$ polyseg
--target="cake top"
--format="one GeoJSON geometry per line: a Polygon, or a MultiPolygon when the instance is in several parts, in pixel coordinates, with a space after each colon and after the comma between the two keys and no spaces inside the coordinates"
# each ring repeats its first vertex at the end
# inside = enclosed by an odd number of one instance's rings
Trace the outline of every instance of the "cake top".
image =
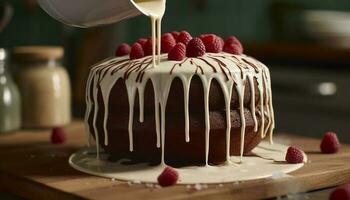
{"type": "Polygon", "coordinates": [[[140,39],[130,47],[128,44],[121,44],[117,49],[115,53],[116,57],[108,59],[97,64],[94,68],[104,72],[103,76],[109,72],[111,74],[118,74],[126,79],[131,78],[135,75],[136,82],[141,82],[146,74],[168,74],[176,76],[181,75],[209,75],[213,77],[220,75],[226,80],[235,79],[235,76],[241,76],[242,79],[246,74],[253,75],[258,73],[267,67],[253,58],[243,54],[243,47],[239,40],[234,36],[230,36],[225,41],[219,36],[212,34],[204,34],[194,38],[186,31],[181,32],[164,33],[161,39],[161,55],[159,60],[161,66],[154,66],[152,54],[152,40],[143,38],[140,39]]]}
{"type": "Polygon", "coordinates": [[[166,73],[175,76],[180,74],[187,75],[185,74],[192,75],[196,74],[199,75],[210,75],[214,76],[217,74],[223,74],[227,80],[234,76],[243,76],[243,74],[252,74],[257,73],[267,67],[265,65],[253,58],[244,54],[239,55],[235,55],[223,52],[219,53],[207,53],[200,57],[186,57],[180,61],[175,61],[167,59],[167,54],[162,54],[160,60],[161,66],[153,67],[152,62],[152,55],[137,59],[129,59],[129,56],[125,56],[113,58],[110,58],[99,63],[92,68],[95,69],[109,69],[111,74],[118,73],[121,75],[126,74],[125,78],[129,78],[130,72],[135,72],[140,75],[144,73],[149,74],[157,73],[158,74],[166,73]]]}

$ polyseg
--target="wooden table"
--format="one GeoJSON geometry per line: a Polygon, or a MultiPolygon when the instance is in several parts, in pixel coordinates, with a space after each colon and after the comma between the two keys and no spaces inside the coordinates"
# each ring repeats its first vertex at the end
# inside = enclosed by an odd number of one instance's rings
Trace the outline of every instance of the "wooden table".
{"type": "Polygon", "coordinates": [[[287,194],[296,193],[326,188],[350,182],[350,146],[344,144],[337,155],[325,155],[319,153],[319,140],[288,135],[276,134],[276,140],[285,139],[301,147],[308,154],[309,162],[301,169],[292,173],[290,177],[273,180],[272,178],[245,182],[237,184],[211,185],[206,189],[199,191],[194,191],[182,185],[160,189],[154,189],[148,188],[144,185],[130,185],[126,183],[87,175],[72,169],[68,164],[68,156],[87,143],[82,122],[76,121],[66,128],[68,142],[64,145],[50,145],[50,131],[22,131],[17,133],[0,136],[0,190],[16,194],[31,199],[48,199],[53,200],[58,199],[62,200],[67,199],[141,199],[145,200],[170,199],[246,199],[269,198],[287,194]]]}

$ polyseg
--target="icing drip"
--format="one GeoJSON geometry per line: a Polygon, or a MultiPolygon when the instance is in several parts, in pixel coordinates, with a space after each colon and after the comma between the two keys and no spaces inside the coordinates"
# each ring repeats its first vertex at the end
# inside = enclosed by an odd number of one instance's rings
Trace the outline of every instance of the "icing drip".
{"type": "MultiPolygon", "coordinates": [[[[98,131],[96,125],[97,115],[98,109],[97,96],[97,92],[98,92],[97,88],[95,88],[93,90],[93,101],[95,102],[94,104],[94,108],[93,125],[95,135],[96,147],[97,158],[99,159],[99,152],[100,154],[99,147],[99,140],[98,131]]],[[[97,76],[93,78],[93,85],[96,87],[97,87],[97,76]]]]}
{"type": "Polygon", "coordinates": [[[209,91],[211,83],[211,77],[207,77],[203,75],[200,76],[203,84],[204,95],[204,99],[205,117],[205,163],[207,167],[208,165],[209,154],[210,134],[210,128],[209,103],[209,91]]]}
{"type": "Polygon", "coordinates": [[[220,85],[223,92],[225,101],[225,105],[226,109],[225,108],[226,118],[226,162],[229,163],[230,163],[230,150],[231,132],[231,105],[232,91],[234,82],[233,79],[231,79],[225,82],[219,82],[220,85]]]}
{"type": "Polygon", "coordinates": [[[240,158],[242,162],[242,160],[244,149],[245,133],[246,125],[244,111],[244,100],[245,82],[245,76],[241,84],[243,84],[239,87],[237,87],[237,93],[239,97],[239,106],[241,121],[241,130],[240,153],[240,158]]]}
{"type": "Polygon", "coordinates": [[[186,142],[190,142],[189,127],[189,99],[190,85],[193,75],[188,75],[190,76],[182,76],[180,77],[182,81],[184,89],[184,104],[185,122],[185,140],[186,142]]]}
{"type": "Polygon", "coordinates": [[[134,109],[134,105],[135,97],[136,87],[135,89],[134,85],[126,84],[127,91],[128,95],[129,107],[129,120],[128,124],[129,140],[129,149],[131,153],[133,150],[133,125],[134,109]]]}
{"type": "MultiPolygon", "coordinates": [[[[251,95],[251,112],[253,113],[257,112],[255,110],[255,90],[254,90],[251,88],[255,88],[254,83],[253,77],[251,75],[247,75],[248,79],[251,90],[250,89],[251,95]]],[[[254,132],[255,132],[259,131],[257,130],[258,128],[258,124],[257,119],[255,114],[251,115],[253,116],[254,126],[254,132]]]]}
{"type": "Polygon", "coordinates": [[[173,79],[178,77],[183,84],[184,96],[185,141],[190,142],[189,111],[189,100],[191,80],[194,75],[198,75],[203,85],[205,118],[205,163],[208,165],[210,146],[210,130],[209,97],[210,86],[213,79],[217,80],[223,92],[225,101],[226,125],[226,160],[230,163],[231,119],[231,103],[232,91],[236,90],[238,96],[241,126],[240,157],[242,159],[244,151],[245,132],[246,126],[244,111],[245,111],[244,102],[245,85],[249,83],[251,94],[251,102],[249,106],[254,122],[254,132],[265,138],[268,133],[270,136],[270,142],[272,143],[273,130],[275,125],[272,103],[272,96],[270,76],[269,70],[266,66],[254,59],[245,55],[233,55],[225,53],[219,53],[215,54],[207,53],[203,57],[197,58],[186,58],[185,60],[178,62],[166,60],[166,55],[162,55],[161,67],[154,68],[152,64],[154,62],[151,56],[135,60],[131,60],[124,58],[113,58],[102,62],[94,66],[91,71],[87,82],[86,97],[86,103],[87,103],[85,119],[87,131],[91,132],[88,120],[91,115],[93,116],[92,126],[96,142],[97,157],[99,154],[99,137],[98,130],[96,126],[97,116],[99,109],[97,98],[99,89],[101,90],[104,109],[103,118],[104,144],[108,146],[108,129],[107,131],[109,97],[111,90],[119,79],[124,79],[127,91],[129,103],[129,121],[128,125],[129,133],[129,149],[133,152],[133,122],[135,98],[137,91],[139,98],[139,121],[144,122],[144,92],[147,81],[151,81],[154,89],[155,123],[155,127],[157,143],[157,148],[161,148],[161,164],[165,166],[165,153],[166,133],[165,129],[166,109],[168,97],[173,79]],[[259,94],[260,103],[256,107],[255,90],[256,87],[254,81],[256,81],[259,94]],[[261,121],[259,125],[256,114],[259,114],[261,121]]]}

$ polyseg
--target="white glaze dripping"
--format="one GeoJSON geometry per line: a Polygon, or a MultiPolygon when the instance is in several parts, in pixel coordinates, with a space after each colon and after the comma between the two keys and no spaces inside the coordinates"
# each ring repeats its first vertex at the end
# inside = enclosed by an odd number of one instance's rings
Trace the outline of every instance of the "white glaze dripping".
{"type": "Polygon", "coordinates": [[[96,147],[96,155],[98,160],[100,156],[100,152],[99,147],[100,146],[99,142],[99,138],[98,131],[96,125],[97,116],[98,110],[98,105],[97,96],[98,91],[96,87],[98,82],[98,76],[95,76],[93,79],[93,87],[94,85],[93,92],[94,110],[93,123],[93,127],[95,135],[96,147]]]}
{"type": "Polygon", "coordinates": [[[252,116],[253,117],[254,125],[254,132],[257,132],[258,130],[258,124],[256,116],[255,105],[255,89],[253,77],[252,75],[247,75],[248,81],[249,81],[251,96],[251,103],[250,107],[252,116]]]}
{"type": "MultiPolygon", "coordinates": [[[[166,112],[166,107],[169,93],[171,85],[172,82],[174,77],[170,75],[166,74],[160,74],[157,76],[152,76],[150,77],[153,83],[157,83],[154,86],[160,94],[154,95],[157,96],[155,100],[157,103],[158,101],[157,105],[160,105],[160,115],[161,119],[159,120],[160,122],[160,132],[161,138],[160,136],[161,141],[160,146],[161,144],[161,164],[165,166],[165,136],[166,138],[165,132],[166,126],[165,128],[166,112]]],[[[160,116],[158,115],[155,117],[157,118],[160,116]]]]}
{"type": "Polygon", "coordinates": [[[200,78],[202,81],[204,96],[204,100],[205,118],[205,165],[208,166],[209,157],[209,153],[210,135],[210,124],[209,105],[209,92],[212,79],[213,78],[209,75],[207,76],[203,75],[200,75],[200,78]]]}
{"type": "Polygon", "coordinates": [[[231,133],[231,102],[233,85],[234,83],[233,79],[229,79],[231,80],[224,82],[219,81],[219,83],[223,92],[225,101],[225,105],[226,121],[226,162],[229,163],[230,163],[230,156],[231,158],[230,151],[231,133]]]}
{"type": "Polygon", "coordinates": [[[190,75],[179,75],[179,77],[181,80],[183,84],[184,94],[184,104],[185,122],[185,140],[187,143],[190,142],[189,127],[189,98],[190,86],[193,75],[192,74],[190,75]]]}

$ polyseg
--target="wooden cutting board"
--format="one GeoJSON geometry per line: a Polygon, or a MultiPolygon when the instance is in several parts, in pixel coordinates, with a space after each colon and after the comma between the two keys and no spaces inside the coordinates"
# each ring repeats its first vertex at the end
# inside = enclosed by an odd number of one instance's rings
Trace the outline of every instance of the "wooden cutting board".
{"type": "Polygon", "coordinates": [[[270,178],[261,180],[242,182],[238,184],[211,185],[200,191],[194,191],[184,186],[176,186],[162,189],[148,188],[144,185],[131,185],[127,183],[86,175],[71,168],[68,164],[68,156],[86,144],[86,139],[82,122],[77,121],[65,128],[68,135],[68,142],[64,145],[50,145],[50,131],[23,131],[7,135],[0,135],[0,190],[17,194],[30,199],[48,199],[52,200],[77,199],[141,199],[145,200],[172,199],[250,199],[265,198],[326,188],[350,182],[350,146],[343,145],[340,152],[334,155],[319,154],[319,140],[282,134],[275,134],[276,141],[283,140],[301,147],[308,154],[309,162],[301,169],[292,173],[292,177],[288,177],[274,180],[270,178]]]}

